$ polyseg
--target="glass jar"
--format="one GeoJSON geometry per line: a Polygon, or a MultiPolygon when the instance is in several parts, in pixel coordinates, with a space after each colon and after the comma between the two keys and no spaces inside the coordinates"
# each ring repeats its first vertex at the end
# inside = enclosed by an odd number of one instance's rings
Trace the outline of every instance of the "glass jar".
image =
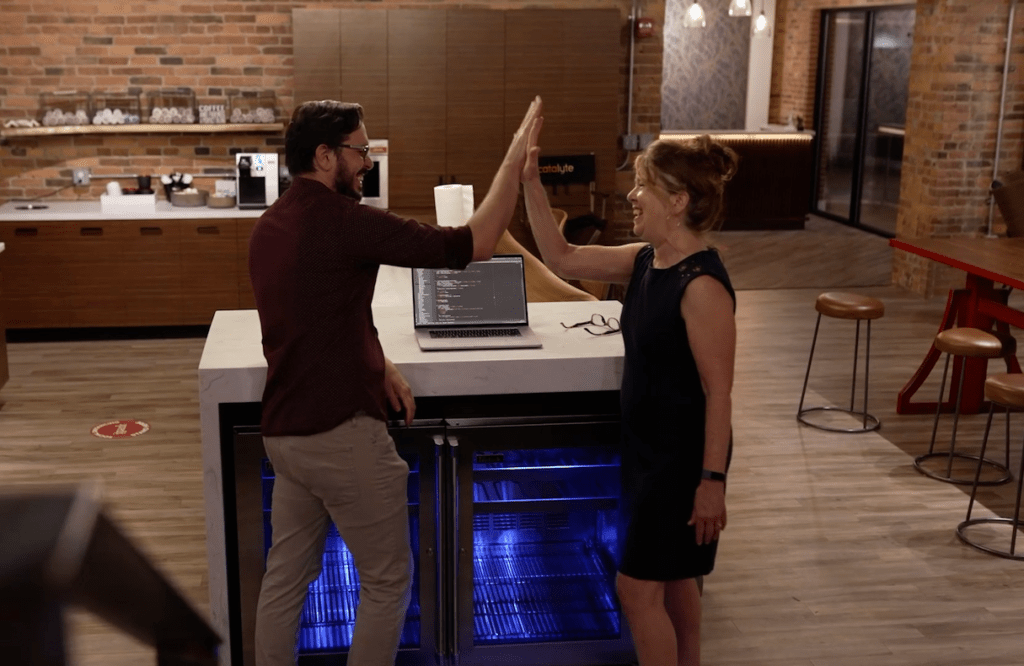
{"type": "Polygon", "coordinates": [[[151,91],[147,92],[148,122],[152,124],[193,124],[197,122],[195,93],[189,88],[180,88],[151,91]]]}
{"type": "Polygon", "coordinates": [[[240,91],[229,96],[229,113],[228,122],[232,123],[267,124],[276,122],[277,116],[276,98],[274,91],[240,91]]]}
{"type": "Polygon", "coordinates": [[[91,124],[96,125],[114,125],[137,124],[141,122],[141,104],[139,95],[135,93],[93,93],[91,100],[91,124]]]}
{"type": "Polygon", "coordinates": [[[91,113],[90,96],[89,92],[67,91],[59,91],[55,92],[45,92],[40,95],[39,123],[44,126],[53,126],[86,125],[91,124],[91,113]]]}

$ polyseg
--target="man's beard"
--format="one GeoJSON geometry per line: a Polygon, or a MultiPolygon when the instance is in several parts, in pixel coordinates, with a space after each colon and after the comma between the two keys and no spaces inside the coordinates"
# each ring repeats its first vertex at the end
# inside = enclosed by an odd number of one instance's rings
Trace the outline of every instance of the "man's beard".
{"type": "Polygon", "coordinates": [[[356,190],[354,184],[359,175],[365,174],[366,170],[362,168],[354,174],[350,173],[342,168],[335,182],[336,191],[341,194],[357,201],[361,201],[362,197],[362,191],[356,190]]]}

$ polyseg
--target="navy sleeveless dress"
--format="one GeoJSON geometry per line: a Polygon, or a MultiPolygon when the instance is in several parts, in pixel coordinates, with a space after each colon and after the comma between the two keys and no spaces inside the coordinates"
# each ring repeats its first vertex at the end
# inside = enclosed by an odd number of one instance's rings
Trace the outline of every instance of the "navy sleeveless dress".
{"type": "Polygon", "coordinates": [[[703,466],[705,427],[705,397],[680,310],[682,295],[693,278],[708,274],[723,283],[735,303],[735,293],[717,251],[705,250],[692,254],[668,269],[653,268],[654,248],[649,245],[638,251],[620,322],[626,351],[621,393],[624,492],[627,518],[619,571],[637,579],[665,581],[691,578],[712,572],[718,542],[697,546],[694,527],[688,525],[703,466]]]}

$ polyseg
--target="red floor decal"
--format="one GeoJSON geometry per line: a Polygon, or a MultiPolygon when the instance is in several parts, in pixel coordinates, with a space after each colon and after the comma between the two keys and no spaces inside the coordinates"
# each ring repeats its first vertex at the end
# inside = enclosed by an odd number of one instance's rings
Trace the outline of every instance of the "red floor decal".
{"type": "Polygon", "coordinates": [[[119,420],[101,424],[93,428],[91,432],[94,436],[109,439],[116,439],[133,437],[144,433],[149,430],[149,424],[141,421],[133,420],[119,420]]]}

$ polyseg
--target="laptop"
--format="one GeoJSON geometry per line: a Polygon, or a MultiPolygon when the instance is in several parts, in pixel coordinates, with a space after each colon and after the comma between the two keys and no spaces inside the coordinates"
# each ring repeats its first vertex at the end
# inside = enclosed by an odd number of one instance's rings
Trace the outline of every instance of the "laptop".
{"type": "Polygon", "coordinates": [[[412,273],[414,327],[418,344],[423,351],[483,349],[538,348],[543,344],[528,325],[524,264],[522,255],[494,255],[490,260],[470,263],[464,271],[444,268],[413,268],[412,273]]]}

